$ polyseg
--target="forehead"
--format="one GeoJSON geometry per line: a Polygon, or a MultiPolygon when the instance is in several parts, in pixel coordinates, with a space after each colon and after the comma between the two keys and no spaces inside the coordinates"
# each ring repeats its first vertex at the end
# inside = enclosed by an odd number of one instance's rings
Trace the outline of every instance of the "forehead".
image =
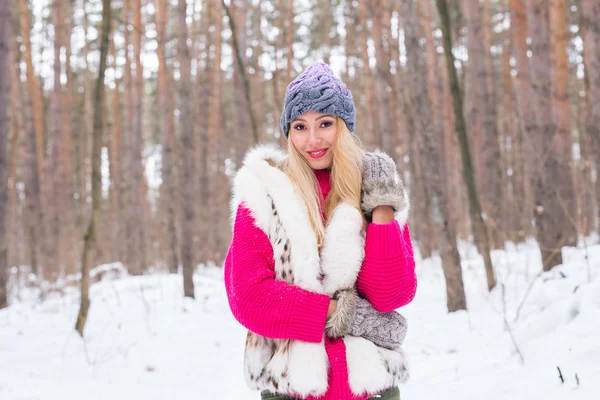
{"type": "Polygon", "coordinates": [[[313,110],[310,110],[298,116],[294,119],[294,121],[298,120],[302,120],[309,121],[318,119],[322,117],[328,116],[333,117],[332,115],[328,114],[324,114],[317,112],[313,110]]]}

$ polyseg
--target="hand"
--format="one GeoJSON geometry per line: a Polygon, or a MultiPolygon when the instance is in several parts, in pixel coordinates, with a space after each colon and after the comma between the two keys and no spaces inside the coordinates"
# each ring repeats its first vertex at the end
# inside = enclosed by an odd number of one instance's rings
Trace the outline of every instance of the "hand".
{"type": "Polygon", "coordinates": [[[328,337],[336,338],[345,336],[350,331],[350,326],[355,318],[356,302],[358,297],[354,288],[350,288],[336,292],[329,304],[328,316],[325,327],[325,332],[328,337]]]}
{"type": "Polygon", "coordinates": [[[395,213],[405,210],[408,206],[408,200],[403,183],[396,171],[396,166],[393,160],[384,153],[376,152],[371,152],[364,155],[362,161],[363,176],[362,181],[361,208],[366,217],[371,217],[374,209],[379,206],[391,206],[395,213]]]}
{"type": "Polygon", "coordinates": [[[403,343],[407,330],[407,323],[405,318],[400,314],[394,311],[385,313],[377,311],[367,299],[357,298],[355,317],[351,325],[349,335],[362,337],[382,347],[390,349],[398,348],[403,343]]]}
{"type": "Polygon", "coordinates": [[[327,314],[327,319],[328,319],[333,315],[337,308],[337,300],[334,299],[330,299],[330,301],[327,314]]]}

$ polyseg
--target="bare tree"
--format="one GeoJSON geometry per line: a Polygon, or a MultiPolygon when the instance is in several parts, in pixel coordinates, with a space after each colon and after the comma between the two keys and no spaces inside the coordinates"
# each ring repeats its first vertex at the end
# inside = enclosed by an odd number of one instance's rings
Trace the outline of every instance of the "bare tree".
{"type": "Polygon", "coordinates": [[[463,111],[463,107],[462,94],[459,85],[452,50],[451,23],[447,4],[445,0],[437,0],[437,6],[440,16],[443,35],[444,50],[446,57],[446,63],[448,70],[454,110],[455,130],[458,136],[460,146],[463,171],[463,178],[467,188],[469,204],[469,209],[472,221],[475,240],[478,242],[478,247],[484,260],[488,287],[490,291],[496,286],[496,280],[490,254],[490,243],[487,228],[482,216],[482,211],[476,186],[466,126],[463,111]]]}
{"type": "Polygon", "coordinates": [[[426,80],[421,78],[420,74],[426,74],[427,66],[420,48],[417,32],[418,18],[414,2],[410,0],[400,0],[400,19],[404,30],[409,80],[408,87],[412,104],[413,116],[418,137],[420,155],[427,155],[427,160],[422,159],[421,167],[423,171],[424,189],[424,202],[432,213],[434,200],[440,217],[436,221],[438,242],[444,275],[446,279],[447,306],[449,312],[466,309],[466,303],[459,252],[457,248],[455,228],[452,224],[448,214],[448,200],[445,188],[442,166],[443,154],[439,145],[441,137],[440,132],[436,130],[430,117],[432,108],[428,91],[426,80]]]}
{"type": "Polygon", "coordinates": [[[245,57],[246,41],[245,26],[245,15],[243,8],[241,13],[235,13],[235,1],[232,2],[231,11],[222,0],[222,7],[226,11],[232,33],[232,40],[234,52],[235,62],[233,81],[234,85],[236,112],[238,134],[236,135],[239,146],[236,153],[241,155],[250,145],[248,131],[251,130],[254,145],[258,143],[258,133],[256,123],[256,117],[252,109],[252,102],[251,87],[247,73],[245,57]],[[236,20],[242,23],[239,29],[236,26],[236,20]]]}
{"type": "Polygon", "coordinates": [[[25,152],[23,148],[25,143],[23,107],[22,101],[20,80],[16,77],[20,76],[20,67],[21,53],[17,45],[16,41],[12,40],[11,47],[8,59],[11,96],[11,112],[13,131],[8,158],[8,172],[7,176],[11,183],[10,187],[7,186],[9,198],[7,206],[7,228],[5,231],[7,235],[7,264],[18,265],[23,265],[18,261],[22,260],[22,250],[26,241],[25,237],[23,218],[21,218],[23,212],[22,208],[23,202],[17,197],[16,182],[19,180],[23,181],[22,164],[18,162],[18,155],[22,157],[25,152]]]}
{"type": "MultiPolygon", "coordinates": [[[[127,171],[127,235],[129,243],[127,262],[130,273],[137,275],[144,273],[146,265],[146,254],[144,220],[144,214],[146,199],[143,194],[144,186],[144,180],[142,158],[143,143],[144,139],[143,132],[143,70],[141,62],[141,40],[143,29],[141,21],[141,0],[128,0],[133,16],[133,25],[131,31],[131,36],[133,44],[133,58],[135,75],[131,75],[128,59],[126,59],[124,78],[126,83],[125,89],[129,94],[126,100],[126,107],[131,107],[127,114],[126,119],[131,122],[126,133],[127,171]]],[[[127,6],[123,12],[127,13],[127,6]]],[[[126,44],[128,35],[130,34],[126,33],[126,44]]]]}
{"type": "Polygon", "coordinates": [[[38,146],[38,136],[35,130],[35,123],[34,98],[40,94],[37,83],[37,78],[33,70],[28,9],[26,0],[19,0],[20,32],[23,37],[25,66],[28,90],[24,94],[25,111],[24,126],[26,145],[25,158],[24,162],[26,166],[24,190],[25,202],[25,229],[28,242],[29,260],[32,272],[39,277],[43,272],[40,259],[43,255],[43,234],[40,228],[44,226],[41,204],[40,174],[38,146]]]}
{"type": "Polygon", "coordinates": [[[363,67],[362,70],[363,90],[365,94],[366,116],[365,114],[366,124],[364,129],[363,137],[367,146],[372,148],[377,145],[377,135],[378,131],[376,105],[373,93],[374,84],[376,79],[370,67],[370,61],[368,51],[368,32],[367,28],[368,14],[368,10],[366,0],[359,0],[358,14],[360,22],[360,42],[363,67]]]}
{"type": "Polygon", "coordinates": [[[82,255],[81,298],[81,302],[75,328],[82,337],[90,305],[89,291],[90,279],[89,273],[92,261],[92,248],[98,223],[101,198],[101,151],[103,142],[104,102],[105,87],[104,82],[108,51],[112,12],[111,7],[111,0],[103,0],[102,19],[99,72],[94,91],[94,118],[92,144],[92,214],[84,238],[84,249],[82,255]]]}
{"type": "Polygon", "coordinates": [[[177,219],[176,206],[178,198],[176,194],[178,189],[176,182],[177,176],[177,165],[174,150],[175,133],[173,129],[173,111],[171,105],[169,86],[169,73],[167,68],[166,51],[166,32],[168,17],[168,0],[157,0],[155,17],[157,30],[157,52],[159,64],[158,79],[158,99],[159,109],[158,116],[163,146],[162,167],[161,203],[166,212],[164,231],[167,238],[166,255],[168,268],[171,273],[177,273],[179,264],[178,251],[176,217],[177,219]]]}
{"type": "Polygon", "coordinates": [[[193,227],[195,223],[194,196],[193,185],[189,184],[194,179],[194,152],[195,154],[193,135],[193,113],[190,93],[191,73],[191,66],[190,51],[187,42],[188,32],[186,20],[187,7],[186,0],[178,0],[177,45],[177,52],[180,70],[179,95],[181,153],[183,158],[180,183],[181,187],[181,223],[182,237],[181,250],[183,273],[184,296],[194,298],[193,274],[194,270],[193,259],[193,227]]]}
{"type": "MultiPolygon", "coordinates": [[[[523,159],[523,203],[516,204],[532,204],[533,199],[529,196],[531,184],[530,180],[533,173],[535,155],[525,156],[524,139],[533,135],[534,123],[535,118],[534,113],[530,62],[528,55],[527,36],[528,28],[525,4],[525,0],[509,0],[512,46],[512,53],[516,61],[515,98],[518,110],[519,134],[515,149],[515,159],[523,159]]],[[[520,217],[523,230],[522,241],[525,235],[532,233],[531,222],[533,218],[532,207],[521,207],[520,217]]]]}
{"type": "Polygon", "coordinates": [[[562,263],[562,247],[574,242],[573,232],[575,223],[574,216],[569,206],[569,199],[565,197],[567,187],[572,187],[572,179],[568,165],[562,152],[571,145],[571,140],[558,132],[553,118],[548,118],[552,113],[552,79],[548,65],[551,65],[551,57],[548,0],[527,0],[528,30],[531,39],[532,97],[535,117],[531,135],[526,136],[526,152],[535,156],[531,177],[538,242],[540,246],[544,271],[562,263]]]}
{"type": "Polygon", "coordinates": [[[0,4],[0,310],[8,305],[8,273],[7,224],[8,220],[7,215],[7,195],[8,187],[7,183],[8,161],[8,154],[7,147],[9,124],[8,114],[10,94],[11,87],[9,70],[15,66],[9,64],[9,60],[12,20],[12,3],[9,1],[5,1],[0,4]]]}
{"type": "Polygon", "coordinates": [[[491,61],[485,61],[490,58],[489,49],[486,45],[483,25],[489,21],[482,21],[479,6],[479,0],[463,0],[463,10],[467,28],[468,59],[467,63],[469,86],[471,100],[465,114],[468,129],[473,140],[476,157],[476,176],[483,210],[488,218],[487,224],[491,241],[490,244],[495,248],[503,248],[503,234],[502,219],[503,193],[502,186],[503,176],[500,163],[501,159],[499,136],[496,124],[496,110],[493,98],[495,92],[490,92],[490,82],[493,78],[493,71],[487,69],[491,67],[491,61]]]}
{"type": "Polygon", "coordinates": [[[565,244],[575,246],[577,242],[576,204],[575,187],[573,182],[572,159],[572,142],[569,91],[569,79],[567,45],[569,38],[567,7],[567,0],[550,0],[549,15],[550,44],[552,49],[551,63],[552,85],[552,116],[555,122],[556,130],[556,141],[561,142],[556,150],[557,168],[554,172],[561,175],[554,175],[557,180],[556,188],[557,196],[563,210],[562,223],[567,222],[560,229],[564,232],[565,244]]]}
{"type": "MultiPolygon", "coordinates": [[[[585,56],[584,57],[586,78],[588,83],[588,89],[586,93],[588,110],[586,114],[585,133],[587,137],[587,141],[591,144],[593,159],[596,170],[596,181],[595,196],[597,209],[600,209],[600,3],[594,0],[582,0],[582,24],[585,56]]],[[[600,225],[596,227],[600,231],[600,225]]]]}

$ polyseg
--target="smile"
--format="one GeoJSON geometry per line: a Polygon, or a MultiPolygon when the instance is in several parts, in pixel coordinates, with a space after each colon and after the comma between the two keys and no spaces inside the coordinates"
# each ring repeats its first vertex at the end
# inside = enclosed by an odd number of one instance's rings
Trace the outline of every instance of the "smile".
{"type": "Polygon", "coordinates": [[[327,148],[323,149],[320,149],[312,151],[307,151],[308,154],[313,158],[320,158],[324,156],[328,150],[327,148]]]}

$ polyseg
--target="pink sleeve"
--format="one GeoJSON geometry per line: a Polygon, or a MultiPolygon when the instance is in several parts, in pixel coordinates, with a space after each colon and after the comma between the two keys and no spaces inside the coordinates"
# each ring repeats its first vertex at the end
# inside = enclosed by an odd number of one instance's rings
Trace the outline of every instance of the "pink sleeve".
{"type": "Polygon", "coordinates": [[[240,205],[236,216],[232,242],[226,257],[224,270],[225,284],[230,307],[235,318],[249,330],[265,337],[286,338],[311,342],[318,342],[322,340],[330,298],[328,296],[307,291],[283,281],[275,279],[273,251],[271,244],[266,234],[254,224],[254,218],[247,207],[240,205]]]}
{"type": "Polygon", "coordinates": [[[415,295],[417,286],[413,249],[408,226],[406,224],[402,230],[396,220],[388,224],[368,224],[365,247],[365,257],[357,281],[357,289],[359,293],[369,300],[374,308],[382,312],[392,311],[411,302],[415,295]]]}

